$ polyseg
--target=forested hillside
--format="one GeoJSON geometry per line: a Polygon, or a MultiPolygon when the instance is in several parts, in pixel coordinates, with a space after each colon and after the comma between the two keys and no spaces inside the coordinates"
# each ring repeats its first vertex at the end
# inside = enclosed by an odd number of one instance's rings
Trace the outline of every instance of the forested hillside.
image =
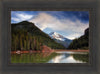
{"type": "Polygon", "coordinates": [[[68,49],[89,49],[89,28],[87,28],[84,33],[84,35],[78,38],[74,39],[70,45],[69,45],[68,49]]]}
{"type": "Polygon", "coordinates": [[[39,29],[39,28],[34,25],[36,24],[26,21],[24,21],[19,23],[13,24],[15,23],[11,24],[11,26],[12,30],[11,28],[12,36],[12,46],[11,50],[13,51],[14,50],[42,50],[41,47],[42,45],[46,45],[51,48],[54,49],[65,49],[65,47],[58,43],[57,43],[46,34],[39,29]]]}

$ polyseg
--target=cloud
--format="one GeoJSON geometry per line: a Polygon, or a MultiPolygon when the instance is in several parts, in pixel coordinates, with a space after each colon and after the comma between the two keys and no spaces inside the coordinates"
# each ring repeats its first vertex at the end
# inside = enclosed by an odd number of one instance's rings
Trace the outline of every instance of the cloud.
{"type": "Polygon", "coordinates": [[[19,18],[13,17],[10,19],[16,22],[19,22],[21,20],[19,18]]]}
{"type": "Polygon", "coordinates": [[[40,28],[40,29],[46,33],[48,33],[52,31],[54,31],[60,33],[60,34],[65,36],[66,37],[70,39],[73,39],[78,37],[84,34],[84,30],[89,27],[89,22],[88,15],[89,17],[88,12],[82,12],[76,11],[78,12],[69,11],[71,12],[65,11],[67,12],[61,11],[52,11],[54,12],[50,11],[37,11],[39,12],[34,11],[30,12],[30,11],[25,12],[23,11],[12,11],[11,14],[11,21],[12,23],[16,23],[27,20],[28,21],[35,23],[36,26],[40,28]]]}
{"type": "Polygon", "coordinates": [[[69,34],[69,35],[65,37],[72,39],[76,37],[78,37],[83,34],[85,29],[89,27],[89,22],[85,23],[84,24],[81,20],[80,22],[80,19],[75,18],[77,19],[74,21],[73,21],[70,19],[66,18],[62,19],[58,19],[58,18],[51,15],[47,13],[39,13],[39,14],[30,20],[28,21],[35,23],[37,26],[38,27],[42,30],[47,29],[45,28],[49,28],[53,30],[54,31],[61,31],[67,34],[68,32],[69,34]]]}
{"type": "Polygon", "coordinates": [[[12,12],[12,15],[11,20],[17,22],[18,22],[31,19],[33,16],[33,15],[28,14],[24,13],[20,12],[22,13],[12,12]],[[13,15],[14,15],[14,16],[13,17],[13,15]]]}
{"type": "Polygon", "coordinates": [[[67,38],[72,40],[79,37],[79,36],[83,34],[74,33],[76,34],[71,34],[67,36],[64,36],[67,38]]]}

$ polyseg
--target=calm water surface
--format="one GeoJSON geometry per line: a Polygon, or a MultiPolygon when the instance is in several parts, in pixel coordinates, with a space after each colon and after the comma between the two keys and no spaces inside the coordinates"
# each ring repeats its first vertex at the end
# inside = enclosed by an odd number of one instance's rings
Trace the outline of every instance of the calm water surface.
{"type": "Polygon", "coordinates": [[[64,52],[66,51],[62,52],[50,53],[37,53],[23,54],[11,54],[11,63],[88,63],[89,61],[89,54],[88,53],[78,52],[64,52]]]}
{"type": "Polygon", "coordinates": [[[80,52],[82,53],[78,52],[56,52],[60,55],[55,56],[55,57],[48,61],[48,63],[87,63],[88,61],[88,56],[89,58],[88,53],[86,53],[80,52]]]}

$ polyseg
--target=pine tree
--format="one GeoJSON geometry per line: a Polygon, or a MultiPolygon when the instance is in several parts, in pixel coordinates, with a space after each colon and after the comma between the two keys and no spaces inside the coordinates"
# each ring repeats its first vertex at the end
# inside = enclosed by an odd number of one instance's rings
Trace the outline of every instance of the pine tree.
{"type": "Polygon", "coordinates": [[[26,50],[28,50],[29,41],[28,40],[28,35],[26,35],[26,50]]]}
{"type": "Polygon", "coordinates": [[[24,50],[28,50],[27,49],[26,46],[27,48],[26,40],[24,40],[24,50]]]}
{"type": "Polygon", "coordinates": [[[23,50],[23,44],[22,39],[22,35],[20,35],[20,49],[23,50]]]}

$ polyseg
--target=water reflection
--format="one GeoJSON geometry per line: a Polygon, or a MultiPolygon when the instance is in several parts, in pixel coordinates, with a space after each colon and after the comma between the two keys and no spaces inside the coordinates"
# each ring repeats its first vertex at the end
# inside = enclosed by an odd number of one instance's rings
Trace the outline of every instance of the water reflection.
{"type": "Polygon", "coordinates": [[[63,52],[65,53],[59,53],[59,55],[55,57],[48,61],[48,63],[87,63],[88,61],[88,57],[89,57],[87,53],[82,54],[84,53],[76,53],[78,54],[74,53],[69,53],[65,52],[67,53],[63,52]]]}
{"type": "Polygon", "coordinates": [[[89,54],[73,54],[73,58],[76,60],[78,60],[84,62],[89,62],[89,54]]]}
{"type": "Polygon", "coordinates": [[[51,59],[57,55],[59,54],[55,53],[30,53],[32,54],[28,53],[26,54],[11,54],[11,63],[45,63],[49,61],[51,59]]]}
{"type": "Polygon", "coordinates": [[[74,52],[57,52],[55,53],[38,53],[24,54],[11,54],[11,63],[85,63],[89,62],[88,58],[89,60],[89,56],[88,53],[84,53],[74,52]]]}

